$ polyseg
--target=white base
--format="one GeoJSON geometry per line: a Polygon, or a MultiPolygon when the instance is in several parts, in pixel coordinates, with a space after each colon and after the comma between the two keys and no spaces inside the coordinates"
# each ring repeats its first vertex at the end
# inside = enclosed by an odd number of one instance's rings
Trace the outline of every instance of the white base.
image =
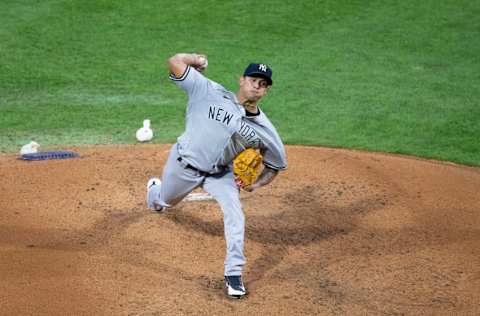
{"type": "Polygon", "coordinates": [[[184,200],[187,201],[204,201],[211,200],[215,199],[209,194],[207,193],[191,193],[187,195],[184,200]]]}

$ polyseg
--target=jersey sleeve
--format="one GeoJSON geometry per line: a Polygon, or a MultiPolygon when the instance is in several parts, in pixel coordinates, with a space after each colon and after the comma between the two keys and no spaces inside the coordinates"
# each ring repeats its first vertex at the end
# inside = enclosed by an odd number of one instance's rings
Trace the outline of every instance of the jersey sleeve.
{"type": "Polygon", "coordinates": [[[286,155],[285,150],[283,145],[280,140],[279,144],[278,142],[268,144],[261,151],[263,158],[263,164],[267,167],[271,169],[278,170],[285,170],[287,167],[286,155]]]}
{"type": "Polygon", "coordinates": [[[205,95],[207,91],[208,79],[199,72],[194,68],[188,65],[184,73],[178,78],[172,74],[168,77],[178,86],[186,92],[190,99],[193,99],[205,95]]]}
{"type": "Polygon", "coordinates": [[[271,169],[278,170],[285,170],[287,167],[287,162],[285,150],[284,145],[274,126],[266,119],[265,125],[269,126],[267,132],[269,137],[265,137],[261,151],[263,158],[263,164],[267,167],[271,169]]]}
{"type": "Polygon", "coordinates": [[[263,111],[261,111],[260,115],[250,118],[250,120],[256,123],[259,128],[258,132],[261,134],[261,140],[260,151],[263,157],[263,164],[267,167],[271,169],[278,170],[283,170],[287,169],[287,160],[284,145],[276,129],[267,117],[263,111]]]}

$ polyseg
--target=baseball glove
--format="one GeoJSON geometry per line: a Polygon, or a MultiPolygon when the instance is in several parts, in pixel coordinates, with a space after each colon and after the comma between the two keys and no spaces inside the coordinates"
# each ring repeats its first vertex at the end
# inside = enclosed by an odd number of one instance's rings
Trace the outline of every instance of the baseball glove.
{"type": "Polygon", "coordinates": [[[237,155],[233,162],[233,171],[236,178],[236,182],[239,187],[243,187],[251,185],[256,179],[262,161],[262,157],[256,150],[252,148],[248,148],[237,155]]]}

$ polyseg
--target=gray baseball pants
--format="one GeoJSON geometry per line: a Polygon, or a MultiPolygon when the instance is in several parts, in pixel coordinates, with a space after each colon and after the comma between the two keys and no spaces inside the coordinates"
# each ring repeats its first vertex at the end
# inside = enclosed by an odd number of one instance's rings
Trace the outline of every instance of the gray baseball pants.
{"type": "Polygon", "coordinates": [[[179,156],[176,143],[172,148],[162,174],[162,182],[160,186],[152,186],[147,193],[147,203],[150,208],[153,208],[153,203],[168,207],[172,206],[178,203],[197,187],[201,187],[213,197],[219,204],[224,215],[224,229],[226,244],[226,256],[224,264],[225,268],[224,275],[229,276],[242,274],[242,268],[246,261],[244,255],[244,232],[245,220],[239,196],[239,190],[236,184],[232,170],[228,169],[224,172],[215,175],[203,176],[196,171],[185,167],[182,163],[178,161],[179,156]]]}

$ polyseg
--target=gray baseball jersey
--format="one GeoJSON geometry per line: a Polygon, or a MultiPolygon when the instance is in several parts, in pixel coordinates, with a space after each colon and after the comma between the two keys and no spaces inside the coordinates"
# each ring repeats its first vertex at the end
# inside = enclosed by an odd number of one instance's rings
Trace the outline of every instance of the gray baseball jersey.
{"type": "Polygon", "coordinates": [[[170,76],[173,81],[187,93],[189,98],[186,113],[186,130],[178,139],[178,152],[186,162],[203,171],[210,173],[217,173],[232,162],[238,153],[249,147],[259,149],[263,156],[263,162],[267,167],[278,170],[286,169],[287,165],[284,146],[276,130],[263,111],[254,116],[247,116],[244,107],[239,103],[235,94],[227,90],[219,84],[207,78],[189,65],[181,78],[170,76]]]}
{"type": "Polygon", "coordinates": [[[215,198],[223,212],[226,245],[225,268],[225,276],[241,275],[245,263],[244,248],[244,233],[245,221],[240,199],[240,194],[231,168],[227,168],[240,151],[250,147],[259,149],[264,157],[264,165],[277,170],[286,169],[286,160],[284,147],[275,129],[264,113],[260,111],[258,115],[249,115],[238,101],[235,94],[205,77],[189,65],[181,78],[170,77],[175,83],[187,92],[189,99],[186,114],[186,129],[172,148],[164,168],[161,181],[154,185],[149,185],[147,191],[147,203],[150,208],[156,206],[169,207],[178,203],[193,190],[200,186],[215,198]],[[192,166],[199,170],[193,170],[188,165],[192,166]]]}

